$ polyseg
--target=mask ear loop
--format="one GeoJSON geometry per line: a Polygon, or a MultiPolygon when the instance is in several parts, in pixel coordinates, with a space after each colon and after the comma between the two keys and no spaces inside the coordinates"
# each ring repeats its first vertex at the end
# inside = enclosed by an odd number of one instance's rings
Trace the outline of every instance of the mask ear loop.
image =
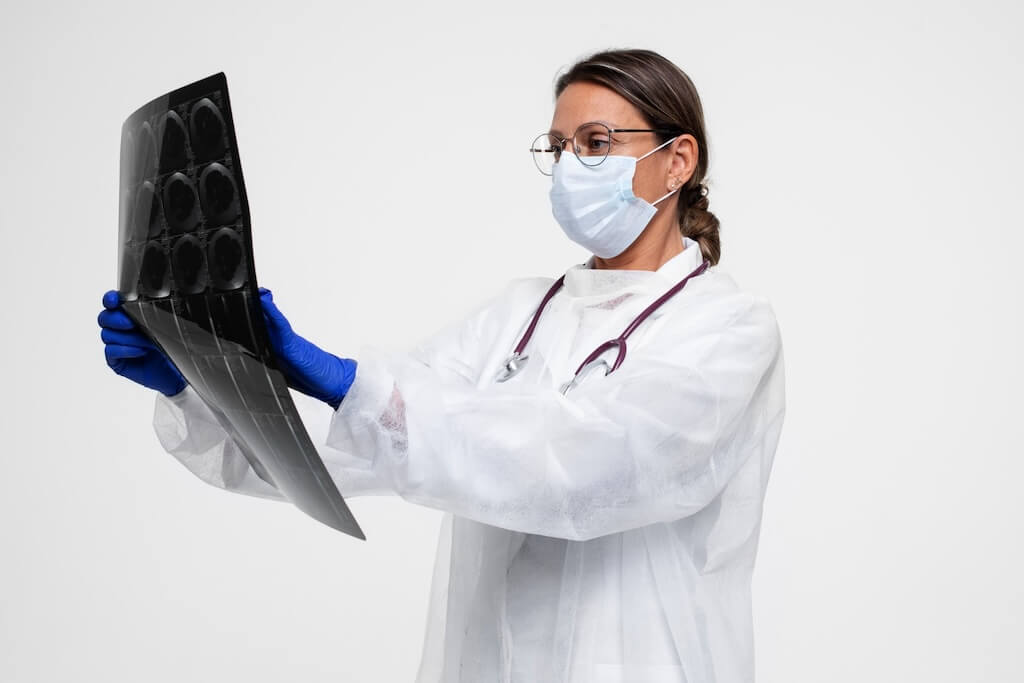
{"type": "Polygon", "coordinates": [[[653,205],[655,205],[672,194],[676,192],[682,188],[677,188],[670,191],[664,195],[660,198],[650,203],[653,205]]]}
{"type": "Polygon", "coordinates": [[[669,144],[677,138],[679,137],[678,135],[671,138],[665,142],[639,157],[635,160],[638,162],[643,159],[669,144]]]}
{"type": "MultiPolygon", "coordinates": [[[[637,162],[643,159],[669,144],[680,136],[679,135],[673,137],[636,159],[637,162]]],[[[658,199],[650,203],[654,205],[663,200],[681,188],[677,188],[672,190],[658,199]]]]}

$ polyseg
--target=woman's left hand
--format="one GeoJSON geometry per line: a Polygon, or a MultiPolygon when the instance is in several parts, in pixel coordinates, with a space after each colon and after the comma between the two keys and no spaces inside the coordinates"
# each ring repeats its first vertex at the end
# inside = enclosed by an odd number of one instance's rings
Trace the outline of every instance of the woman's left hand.
{"type": "Polygon", "coordinates": [[[354,359],[340,358],[323,350],[294,332],[290,324],[274,303],[270,289],[259,287],[261,305],[272,348],[290,387],[327,403],[336,410],[355,379],[357,363],[354,359]]]}

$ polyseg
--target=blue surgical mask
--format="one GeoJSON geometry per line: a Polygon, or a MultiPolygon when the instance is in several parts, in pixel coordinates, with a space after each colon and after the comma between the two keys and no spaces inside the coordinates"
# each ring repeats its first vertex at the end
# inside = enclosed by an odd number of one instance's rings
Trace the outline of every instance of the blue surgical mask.
{"type": "Polygon", "coordinates": [[[678,190],[673,190],[651,203],[635,196],[632,189],[636,163],[673,141],[675,137],[639,157],[609,155],[597,166],[585,166],[574,153],[565,152],[553,167],[552,176],[553,183],[549,193],[554,217],[568,237],[601,258],[611,258],[621,253],[635,241],[658,210],[655,205],[678,190]]]}

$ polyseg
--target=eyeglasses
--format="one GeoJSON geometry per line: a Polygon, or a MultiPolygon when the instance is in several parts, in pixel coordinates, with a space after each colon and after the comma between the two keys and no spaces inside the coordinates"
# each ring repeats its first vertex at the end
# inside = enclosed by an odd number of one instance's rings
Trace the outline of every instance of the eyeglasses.
{"type": "Polygon", "coordinates": [[[668,129],[633,129],[611,128],[601,122],[588,122],[580,125],[570,138],[562,138],[551,133],[543,133],[535,138],[529,150],[538,169],[545,175],[553,175],[553,165],[558,162],[567,142],[572,141],[572,151],[583,164],[589,166],[596,166],[603,162],[610,152],[612,145],[612,133],[652,132],[670,134],[679,131],[668,129]]]}

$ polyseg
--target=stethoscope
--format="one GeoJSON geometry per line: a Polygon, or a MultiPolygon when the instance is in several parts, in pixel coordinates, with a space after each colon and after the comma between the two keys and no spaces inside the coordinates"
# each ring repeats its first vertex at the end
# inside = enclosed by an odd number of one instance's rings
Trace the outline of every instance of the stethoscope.
{"type": "MultiPolygon", "coordinates": [[[[593,368],[601,364],[605,366],[605,375],[609,374],[621,365],[625,357],[627,349],[626,339],[646,318],[670,298],[683,289],[691,278],[701,274],[711,265],[705,258],[700,265],[641,312],[623,331],[619,336],[601,344],[590,353],[577,369],[572,379],[562,385],[560,390],[563,395],[578,384],[593,368]],[[617,347],[617,357],[611,366],[600,356],[611,347],[617,347]]],[[[548,302],[563,285],[565,275],[562,275],[548,290],[534,314],[530,323],[511,355],[507,358],[495,379],[499,382],[504,382],[519,373],[525,365],[529,357],[523,354],[526,346],[532,335],[542,313],[548,302]]]]}

